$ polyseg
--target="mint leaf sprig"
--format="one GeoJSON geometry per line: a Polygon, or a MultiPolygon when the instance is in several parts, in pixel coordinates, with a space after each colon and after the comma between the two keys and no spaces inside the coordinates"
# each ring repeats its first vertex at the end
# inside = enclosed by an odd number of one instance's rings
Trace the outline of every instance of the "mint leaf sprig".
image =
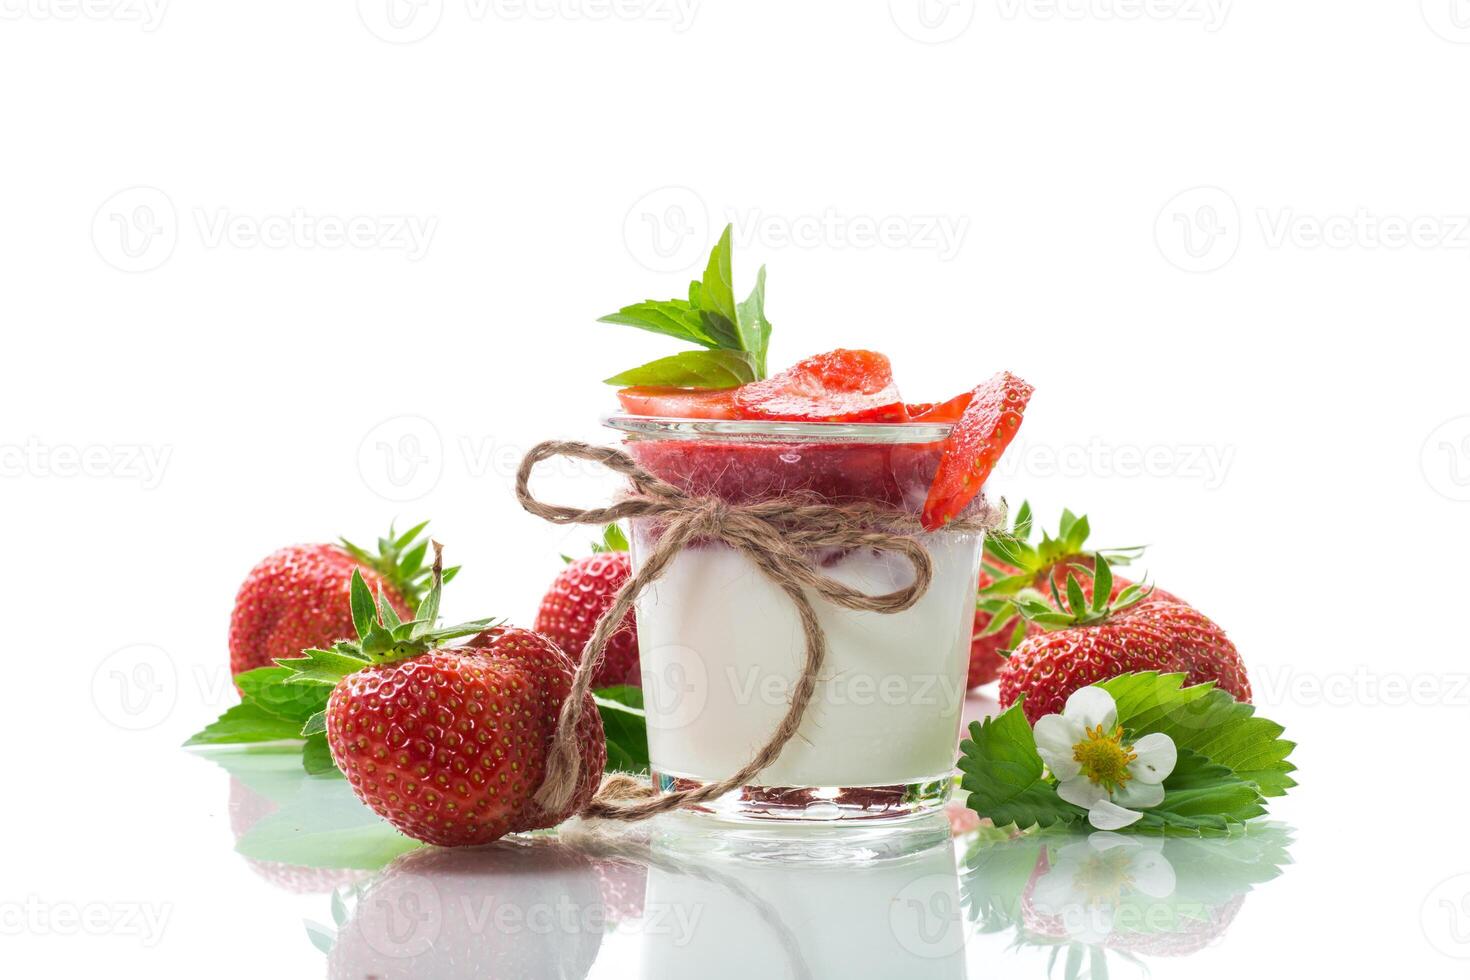
{"type": "Polygon", "coordinates": [[[731,225],[727,225],[710,255],[703,278],[690,282],[687,299],[649,300],[623,307],[618,312],[599,318],[599,322],[625,325],[673,337],[705,349],[678,353],[616,374],[604,383],[620,386],[662,386],[715,389],[728,388],[765,378],[771,326],[764,313],[765,266],[759,270],[753,290],[743,302],[735,302],[733,287],[731,225]]]}
{"type": "MultiPolygon", "coordinates": [[[[1246,821],[1265,814],[1268,798],[1284,795],[1296,783],[1290,774],[1297,768],[1287,760],[1296,743],[1282,739],[1283,727],[1255,714],[1255,709],[1209,683],[1184,687],[1184,673],[1139,672],[1121,675],[1097,685],[1116,700],[1119,722],[1130,741],[1158,731],[1174,740],[1179,761],[1163,784],[1164,800],[1147,810],[1129,830],[1198,836],[1240,832],[1246,821]]],[[[1047,773],[1020,701],[1000,715],[971,724],[970,738],[961,743],[961,787],[969,792],[967,805],[999,827],[1012,826],[1020,830],[1085,823],[1088,812],[1059,798],[1055,779],[1047,773]]]]}

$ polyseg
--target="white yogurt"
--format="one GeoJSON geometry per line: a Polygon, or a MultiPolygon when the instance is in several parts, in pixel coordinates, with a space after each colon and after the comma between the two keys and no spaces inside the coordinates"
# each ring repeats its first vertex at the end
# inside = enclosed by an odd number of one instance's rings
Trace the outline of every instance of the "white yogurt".
{"type": "MultiPolygon", "coordinates": [[[[896,615],[849,611],[810,596],[827,639],[828,653],[823,672],[796,737],[754,783],[780,787],[845,787],[890,786],[947,778],[955,764],[982,541],[980,534],[943,533],[920,536],[933,559],[933,584],[913,607],[896,615]]],[[[708,782],[735,773],[767,741],[787,709],[804,659],[804,635],[792,601],[745,557],[724,544],[708,543],[683,550],[636,604],[651,761],[658,773],[708,782]]],[[[821,571],[873,596],[893,591],[912,581],[911,567],[905,559],[869,550],[843,554],[821,571]]],[[[633,553],[635,567],[652,545],[643,529],[635,527],[633,553]]]]}

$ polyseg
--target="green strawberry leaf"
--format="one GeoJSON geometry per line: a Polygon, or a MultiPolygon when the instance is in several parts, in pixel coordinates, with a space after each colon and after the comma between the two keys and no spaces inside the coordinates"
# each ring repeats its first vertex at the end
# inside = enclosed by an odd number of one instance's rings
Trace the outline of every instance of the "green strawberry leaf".
{"type": "MultiPolygon", "coordinates": [[[[602,553],[625,552],[629,550],[629,543],[624,533],[618,524],[612,523],[605,526],[603,536],[601,541],[593,544],[592,549],[594,554],[602,553]]],[[[567,559],[569,564],[571,559],[567,559]]]]}
{"type": "Polygon", "coordinates": [[[605,383],[620,386],[663,386],[717,389],[736,387],[756,379],[755,363],[750,353],[722,350],[683,352],[656,360],[608,378],[605,383]]]}
{"type": "Polygon", "coordinates": [[[310,735],[303,746],[302,765],[306,772],[311,776],[330,775],[339,776],[343,775],[336,765],[330,750],[324,731],[310,735]]]}
{"type": "Polygon", "coordinates": [[[365,638],[376,623],[377,614],[371,592],[359,570],[353,569],[350,587],[350,607],[354,626],[359,638],[365,638]]]}
{"type": "Polygon", "coordinates": [[[219,718],[189,738],[183,745],[190,746],[238,744],[299,738],[299,724],[271,713],[258,705],[247,701],[233,706],[225,711],[219,718]]]}
{"type": "Polygon", "coordinates": [[[1045,778],[1043,761],[1037,751],[1034,737],[1020,702],[999,715],[972,723],[969,738],[961,743],[959,767],[962,773],[961,787],[970,793],[966,804],[983,817],[989,817],[997,827],[1013,824],[1020,828],[1069,824],[1086,816],[1085,810],[1059,799],[1054,786],[1045,778]]]}
{"type": "Polygon", "coordinates": [[[1137,829],[1189,834],[1229,832],[1233,826],[1265,813],[1263,798],[1254,784],[1238,777],[1227,767],[1209,761],[1205,756],[1188,749],[1180,749],[1175,769],[1164,782],[1165,796],[1162,803],[1143,812],[1143,817],[1134,825],[1137,829]]]}
{"type": "Polygon", "coordinates": [[[646,772],[649,768],[646,721],[643,709],[641,689],[630,686],[620,686],[600,689],[592,694],[603,723],[607,753],[606,772],[646,772]]]}
{"type": "Polygon", "coordinates": [[[340,642],[330,650],[318,649],[303,650],[301,657],[278,660],[278,665],[289,670],[292,675],[284,683],[299,684],[310,683],[334,686],[347,676],[369,665],[369,661],[357,648],[355,644],[340,642]]]}
{"type": "Polygon", "coordinates": [[[253,704],[278,717],[301,724],[325,707],[330,690],[322,685],[306,685],[290,683],[294,673],[290,668],[278,667],[259,668],[236,675],[235,681],[241,690],[243,700],[253,704]]]}
{"type": "Polygon", "coordinates": [[[1153,732],[1169,735],[1181,751],[1190,750],[1233,772],[1239,779],[1255,784],[1264,797],[1282,796],[1297,783],[1289,774],[1297,768],[1287,760],[1296,743],[1281,738],[1283,726],[1255,714],[1255,706],[1240,702],[1210,683],[1184,688],[1185,675],[1146,672],[1124,675],[1099,684],[1118,702],[1119,722],[1136,737],[1153,732]]]}
{"type": "Polygon", "coordinates": [[[309,717],[303,724],[300,735],[309,738],[314,735],[326,733],[326,710],[321,710],[309,717]]]}

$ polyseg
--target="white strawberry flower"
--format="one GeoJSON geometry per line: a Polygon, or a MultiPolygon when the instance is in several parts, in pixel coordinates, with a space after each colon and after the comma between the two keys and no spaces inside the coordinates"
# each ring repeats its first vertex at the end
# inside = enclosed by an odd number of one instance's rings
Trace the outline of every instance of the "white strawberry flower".
{"type": "Polygon", "coordinates": [[[1101,688],[1090,686],[1079,689],[1069,697],[1062,713],[1045,715],[1032,726],[1038,752],[1052,774],[1059,780],[1058,793],[1063,800],[1088,810],[1089,823],[1101,830],[1116,830],[1131,825],[1143,817],[1139,810],[1159,805],[1165,796],[1162,784],[1177,764],[1177,749],[1170,736],[1160,733],[1147,734],[1133,743],[1124,743],[1123,730],[1118,724],[1115,699],[1101,688]]]}

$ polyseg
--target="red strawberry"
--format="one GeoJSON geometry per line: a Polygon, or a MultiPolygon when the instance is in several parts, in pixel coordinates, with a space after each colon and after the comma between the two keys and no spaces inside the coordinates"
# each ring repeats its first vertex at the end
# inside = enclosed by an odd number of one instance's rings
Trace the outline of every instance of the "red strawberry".
{"type": "MultiPolygon", "coordinates": [[[[274,665],[275,660],[297,657],[303,649],[330,646],[334,641],[355,635],[348,599],[352,574],[360,570],[373,595],[381,590],[398,613],[405,614],[415,609],[428,583],[429,569],[424,563],[428,540],[417,540],[428,523],[424,522],[404,533],[379,539],[380,553],[375,555],[344,540],[339,544],[296,545],[280,549],[256,565],[238,591],[232,613],[229,636],[231,674],[274,665]]],[[[446,581],[453,577],[456,568],[445,572],[446,581]]]]}
{"type": "Polygon", "coordinates": [[[1032,386],[1008,372],[1001,372],[974,390],[972,399],[944,443],[940,461],[920,518],[925,529],[934,531],[960,514],[979,492],[1004,451],[1020,427],[1024,410],[1034,390],[1032,386]]]}
{"type": "MultiPolygon", "coordinates": [[[[612,605],[616,592],[630,577],[631,567],[625,539],[615,525],[610,525],[598,553],[571,561],[557,576],[542,601],[533,628],[553,641],[578,663],[599,618],[612,605]]],[[[631,610],[605,647],[603,660],[593,679],[593,687],[640,684],[636,620],[631,610]]]]}
{"type": "Polygon", "coordinates": [[[578,792],[563,813],[545,813],[532,798],[540,785],[558,713],[571,688],[574,665],[549,639],[523,629],[493,628],[458,649],[440,649],[349,674],[332,693],[326,713],[326,730],[333,757],[362,801],[404,833],[426,842],[448,846],[484,844],[511,833],[555,826],[586,805],[598,786],[605,761],[605,746],[600,718],[589,694],[578,730],[582,748],[582,776],[578,792]]]}
{"type": "MultiPolygon", "coordinates": [[[[1042,633],[1042,627],[1017,616],[1016,608],[1009,598],[1029,589],[1049,593],[1053,580],[1059,589],[1064,587],[1069,569],[1085,569],[1088,574],[1077,576],[1085,596],[1090,599],[1095,554],[1105,554],[1113,564],[1126,564],[1143,552],[1139,547],[1090,551],[1085,545],[1091,529],[1086,515],[1079,517],[1064,509],[1056,537],[1043,530],[1040,542],[1032,544],[1033,517],[1029,502],[1022,503],[1010,528],[987,537],[971,649],[969,684],[971,688],[992,681],[999,675],[1005,652],[1028,634],[1042,633]]],[[[1132,582],[1115,575],[1111,600],[1132,582]]],[[[1157,588],[1153,594],[1157,599],[1168,595],[1157,588]]]]}
{"type": "Polygon", "coordinates": [[[793,367],[767,379],[746,384],[735,391],[734,401],[739,417],[749,419],[845,422],[907,422],[907,412],[892,378],[891,364],[884,355],[872,351],[839,349],[805,359],[793,367]]]}
{"type": "MultiPolygon", "coordinates": [[[[999,701],[1006,708],[1025,695],[1024,712],[1032,723],[1045,714],[1060,713],[1068,696],[1078,689],[1130,671],[1186,672],[1189,685],[1212,681],[1239,700],[1250,701],[1251,691],[1237,650],[1222,630],[1199,611],[1179,601],[1146,594],[1136,584],[1122,590],[1115,605],[1086,598],[1076,577],[1069,578],[1067,612],[1060,612],[1036,600],[1022,599],[1024,613],[1052,630],[1024,638],[1006,660],[1000,675],[999,701]]],[[[1107,561],[1098,563],[1097,584],[1111,594],[1112,579],[1107,561]]]]}
{"type": "Polygon", "coordinates": [[[692,389],[671,387],[637,386],[622,389],[616,394],[624,411],[634,415],[673,418],[737,419],[734,401],[735,389],[692,389]]]}

